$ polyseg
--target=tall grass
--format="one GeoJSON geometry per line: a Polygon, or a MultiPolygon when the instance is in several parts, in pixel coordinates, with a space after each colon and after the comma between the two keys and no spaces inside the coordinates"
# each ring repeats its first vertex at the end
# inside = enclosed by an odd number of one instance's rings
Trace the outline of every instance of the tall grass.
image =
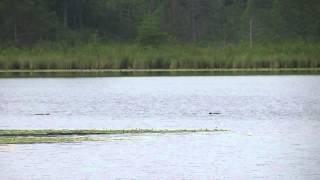
{"type": "Polygon", "coordinates": [[[67,47],[57,44],[41,44],[32,48],[8,48],[0,50],[0,69],[8,70],[11,69],[99,69],[182,69],[229,68],[320,68],[320,43],[286,42],[281,43],[270,43],[258,44],[251,48],[245,44],[231,45],[222,47],[217,45],[198,46],[193,44],[166,44],[155,48],[149,47],[143,47],[136,44],[123,43],[91,44],[81,45],[74,47],[67,47]]]}

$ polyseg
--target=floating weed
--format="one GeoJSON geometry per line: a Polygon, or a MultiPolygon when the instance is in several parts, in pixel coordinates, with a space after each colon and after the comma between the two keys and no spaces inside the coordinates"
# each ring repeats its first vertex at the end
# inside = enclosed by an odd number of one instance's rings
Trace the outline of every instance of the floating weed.
{"type": "Polygon", "coordinates": [[[183,133],[204,132],[213,132],[222,131],[226,131],[228,130],[218,129],[170,129],[172,130],[166,129],[134,129],[114,130],[110,129],[102,130],[94,130],[96,129],[90,130],[51,130],[47,129],[49,130],[0,130],[0,137],[7,136],[51,136],[72,135],[89,135],[110,134],[130,134],[151,133],[183,133]]]}
{"type": "MultiPolygon", "coordinates": [[[[150,134],[174,134],[189,133],[212,132],[227,131],[229,130],[217,129],[178,129],[174,130],[162,129],[136,129],[118,130],[114,130],[108,129],[110,130],[0,130],[0,144],[21,144],[44,143],[69,143],[73,142],[94,141],[103,141],[108,140],[105,138],[91,137],[93,135],[129,135],[150,134]],[[82,136],[91,136],[87,138],[82,136]]],[[[127,138],[120,138],[121,140],[127,138]]]]}
{"type": "Polygon", "coordinates": [[[23,137],[19,136],[17,137],[0,137],[0,144],[29,144],[48,143],[73,143],[87,141],[95,141],[97,140],[87,137],[37,137],[25,136],[23,137]]]}

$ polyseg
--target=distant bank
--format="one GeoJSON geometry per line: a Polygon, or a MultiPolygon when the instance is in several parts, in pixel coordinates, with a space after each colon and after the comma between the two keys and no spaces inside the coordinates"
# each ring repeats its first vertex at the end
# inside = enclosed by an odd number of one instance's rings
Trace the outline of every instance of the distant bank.
{"type": "Polygon", "coordinates": [[[11,78],[34,77],[123,77],[156,76],[228,76],[251,75],[320,75],[320,68],[279,68],[275,69],[263,68],[258,68],[254,69],[49,69],[27,70],[0,70],[0,78],[11,78]]]}
{"type": "Polygon", "coordinates": [[[125,73],[129,73],[140,72],[142,73],[147,72],[145,73],[152,72],[160,72],[158,73],[165,72],[178,72],[176,73],[183,72],[298,72],[302,71],[309,72],[319,72],[320,74],[320,68],[241,68],[243,69],[237,68],[233,68],[229,69],[21,69],[17,70],[17,69],[4,70],[0,69],[0,73],[110,73],[121,73],[121,72],[125,73]]]}
{"type": "Polygon", "coordinates": [[[320,66],[320,43],[288,42],[280,43],[265,43],[257,44],[251,49],[247,44],[229,45],[224,46],[211,44],[204,45],[188,44],[167,44],[154,47],[144,47],[137,44],[121,43],[95,44],[86,44],[73,47],[67,47],[57,44],[41,45],[31,48],[10,48],[0,49],[0,68],[1,72],[34,72],[95,72],[99,71],[108,72],[130,72],[149,71],[153,72],[176,71],[197,71],[201,72],[208,71],[286,71],[313,70],[317,70],[320,66]]]}

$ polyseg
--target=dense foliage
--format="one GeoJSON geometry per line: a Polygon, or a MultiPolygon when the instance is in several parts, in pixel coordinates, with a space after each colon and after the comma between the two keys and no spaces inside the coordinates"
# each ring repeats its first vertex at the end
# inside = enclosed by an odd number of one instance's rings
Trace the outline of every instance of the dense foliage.
{"type": "Polygon", "coordinates": [[[31,46],[40,41],[57,42],[70,45],[89,42],[120,41],[138,41],[144,43],[160,43],[164,41],[177,42],[216,42],[224,44],[246,41],[251,41],[252,46],[257,42],[291,40],[299,40],[307,42],[320,40],[320,0],[315,0],[0,0],[0,46],[31,46]]]}

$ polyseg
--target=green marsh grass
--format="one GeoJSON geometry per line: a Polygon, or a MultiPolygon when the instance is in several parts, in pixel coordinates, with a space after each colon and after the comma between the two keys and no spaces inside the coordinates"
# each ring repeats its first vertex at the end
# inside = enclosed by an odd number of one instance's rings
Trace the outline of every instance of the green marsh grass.
{"type": "Polygon", "coordinates": [[[49,44],[41,45],[31,48],[8,48],[0,50],[0,69],[5,70],[24,70],[47,69],[240,69],[247,68],[251,69],[264,68],[270,69],[289,68],[320,68],[320,43],[286,42],[280,43],[270,43],[258,44],[251,48],[247,44],[229,45],[224,47],[213,44],[205,46],[200,46],[193,44],[166,44],[156,47],[142,47],[137,44],[123,43],[89,44],[72,47],[67,47],[57,44],[49,44]]]}

